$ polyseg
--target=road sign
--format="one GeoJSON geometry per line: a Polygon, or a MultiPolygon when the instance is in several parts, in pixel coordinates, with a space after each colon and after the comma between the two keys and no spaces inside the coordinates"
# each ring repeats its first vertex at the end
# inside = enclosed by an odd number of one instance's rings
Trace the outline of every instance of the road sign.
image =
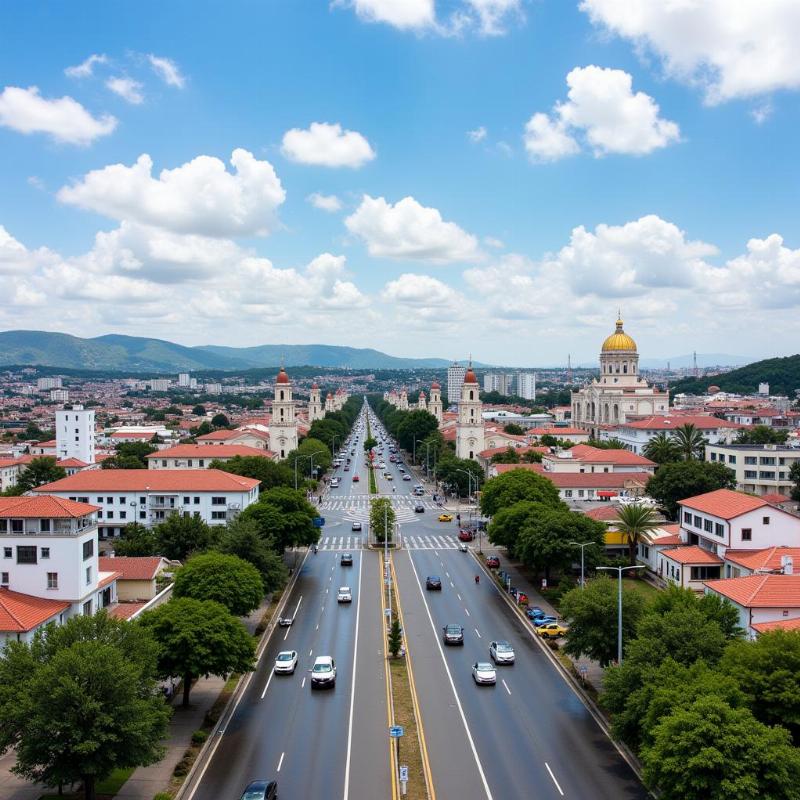
{"type": "Polygon", "coordinates": [[[384,611],[384,615],[388,617],[391,616],[391,609],[387,608],[385,608],[384,611]]]}
{"type": "Polygon", "coordinates": [[[399,768],[399,780],[402,782],[408,781],[408,766],[402,764],[399,768]]]}
{"type": "Polygon", "coordinates": [[[323,527],[325,524],[325,518],[321,517],[316,517],[312,519],[312,523],[314,527],[319,528],[323,527]]]}
{"type": "Polygon", "coordinates": [[[389,729],[389,734],[391,738],[398,738],[404,736],[404,728],[401,726],[391,726],[389,729]]]}

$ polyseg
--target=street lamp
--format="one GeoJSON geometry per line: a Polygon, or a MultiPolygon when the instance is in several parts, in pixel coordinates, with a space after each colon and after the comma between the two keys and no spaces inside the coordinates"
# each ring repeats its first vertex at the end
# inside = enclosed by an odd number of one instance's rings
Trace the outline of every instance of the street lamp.
{"type": "Polygon", "coordinates": [[[616,567],[607,567],[605,566],[597,567],[598,570],[613,571],[618,571],[618,660],[618,664],[621,665],[623,660],[622,627],[622,573],[627,570],[640,569],[645,569],[644,565],[632,565],[634,566],[616,567]]]}
{"type": "Polygon", "coordinates": [[[298,478],[297,467],[300,460],[306,458],[311,458],[311,468],[313,473],[313,457],[318,454],[324,452],[323,450],[317,450],[310,454],[300,454],[295,457],[294,466],[294,487],[296,491],[298,487],[298,478]]]}
{"type": "MultiPolygon", "coordinates": [[[[478,475],[473,475],[470,471],[463,469],[457,469],[454,471],[465,473],[468,477],[468,495],[469,493],[468,501],[471,497],[471,490],[472,480],[475,480],[476,488],[476,493],[477,495],[478,483],[478,475]]],[[[478,552],[482,554],[482,532],[479,525],[479,548],[478,552]]],[[[472,505],[469,506],[470,524],[472,520],[472,505]]]]}
{"type": "Polygon", "coordinates": [[[572,541],[568,543],[571,545],[581,547],[581,580],[580,584],[582,589],[585,588],[585,582],[584,559],[584,548],[592,545],[597,543],[593,542],[588,542],[580,543],[572,541]]]}

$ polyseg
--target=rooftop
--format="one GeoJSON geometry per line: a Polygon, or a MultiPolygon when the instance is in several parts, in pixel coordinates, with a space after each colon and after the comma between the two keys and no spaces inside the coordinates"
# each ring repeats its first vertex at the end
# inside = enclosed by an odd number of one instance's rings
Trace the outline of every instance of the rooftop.
{"type": "Polygon", "coordinates": [[[754,450],[766,452],[792,452],[800,456],[800,447],[796,446],[791,446],[787,444],[765,444],[761,445],[757,444],[714,444],[709,446],[716,449],[735,450],[754,450]]]}
{"type": "Polygon", "coordinates": [[[115,557],[100,556],[98,566],[101,572],[117,572],[121,580],[151,580],[156,577],[164,561],[161,556],[147,557],[115,557]]]}
{"type": "Polygon", "coordinates": [[[81,518],[99,510],[96,506],[78,502],[63,498],[46,495],[47,496],[32,496],[0,497],[0,518],[81,518]]]}
{"type": "Polygon", "coordinates": [[[30,631],[70,607],[70,602],[37,597],[13,591],[6,588],[0,588],[0,631],[20,633],[30,631]]]}
{"type": "Polygon", "coordinates": [[[87,470],[39,487],[33,491],[45,494],[54,492],[141,491],[166,492],[175,491],[212,491],[245,492],[259,485],[259,480],[240,476],[214,469],[196,470],[171,470],[119,469],[117,470],[87,470]]]}
{"type": "Polygon", "coordinates": [[[771,575],[754,575],[734,578],[715,580],[704,582],[707,587],[744,607],[777,608],[800,608],[800,575],[769,574],[771,575]]]}
{"type": "Polygon", "coordinates": [[[662,555],[677,563],[686,564],[704,564],[717,565],[722,564],[722,559],[717,555],[696,545],[691,545],[663,551],[662,555]]]}
{"type": "Polygon", "coordinates": [[[723,519],[732,519],[763,507],[771,505],[762,498],[740,492],[727,489],[721,489],[685,499],[679,502],[680,506],[690,509],[710,514],[723,519]]]}
{"type": "Polygon", "coordinates": [[[152,453],[145,457],[149,459],[180,458],[225,458],[239,456],[250,456],[269,457],[270,453],[262,448],[256,448],[244,445],[181,444],[152,453]]]}
{"type": "Polygon", "coordinates": [[[781,559],[786,556],[791,557],[800,567],[800,547],[774,547],[753,550],[727,549],[725,553],[725,560],[755,571],[767,571],[776,572],[782,569],[781,559]]]}

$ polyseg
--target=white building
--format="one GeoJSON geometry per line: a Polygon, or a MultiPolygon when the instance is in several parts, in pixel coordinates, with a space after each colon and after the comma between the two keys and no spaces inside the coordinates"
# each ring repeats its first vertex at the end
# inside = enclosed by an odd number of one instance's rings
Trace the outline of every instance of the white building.
{"type": "Polygon", "coordinates": [[[441,425],[443,418],[443,411],[441,395],[441,387],[439,383],[435,381],[431,384],[430,391],[430,396],[428,406],[428,410],[437,420],[440,425],[441,425]]]}
{"type": "Polygon", "coordinates": [[[147,382],[151,391],[169,391],[171,384],[171,380],[163,378],[159,378],[157,379],[153,379],[147,382]]]}
{"type": "Polygon", "coordinates": [[[789,471],[793,464],[800,460],[800,448],[774,444],[758,445],[717,444],[706,446],[705,455],[706,461],[722,463],[735,472],[736,476],[737,489],[756,495],[780,494],[789,495],[794,486],[789,477],[789,471]]]}
{"type": "Polygon", "coordinates": [[[484,392],[490,392],[495,391],[503,395],[510,395],[512,383],[512,375],[505,373],[486,373],[484,376],[484,392]]]}
{"type": "Polygon", "coordinates": [[[517,373],[517,387],[516,394],[520,397],[530,400],[536,400],[536,373],[521,373],[517,373]]]}
{"type": "Polygon", "coordinates": [[[258,499],[259,481],[213,469],[202,469],[120,470],[86,470],[35,489],[36,494],[47,494],[97,506],[97,522],[101,538],[119,536],[127,523],[136,522],[148,526],[163,522],[171,513],[179,513],[185,516],[198,516],[210,525],[223,525],[258,499]]]}
{"type": "Polygon", "coordinates": [[[461,387],[460,400],[458,404],[458,420],[456,424],[456,457],[466,459],[477,459],[477,454],[485,449],[485,436],[484,423],[482,415],[482,403],[479,396],[479,386],[476,375],[471,367],[466,371],[461,387]]]}
{"type": "Polygon", "coordinates": [[[294,401],[292,395],[292,385],[285,369],[281,367],[275,384],[271,418],[269,426],[269,449],[282,459],[298,446],[298,435],[294,401]]]}
{"type": "Polygon", "coordinates": [[[461,388],[467,371],[465,367],[455,362],[447,369],[447,400],[449,405],[453,405],[457,404],[461,395],[461,388]]]}
{"type": "Polygon", "coordinates": [[[95,409],[85,409],[80,405],[75,405],[70,409],[57,410],[55,416],[56,427],[57,459],[75,458],[87,464],[95,464],[95,409]]]}
{"type": "Polygon", "coordinates": [[[80,614],[89,615],[116,602],[116,573],[100,573],[98,562],[98,533],[95,506],[55,497],[41,496],[0,498],[0,545],[3,551],[0,566],[0,643],[14,639],[29,642],[38,627],[51,621],[61,624],[69,617],[80,614]]]}
{"type": "Polygon", "coordinates": [[[730,441],[736,437],[743,426],[714,417],[703,415],[656,415],[602,428],[599,433],[600,440],[617,439],[633,452],[641,454],[649,441],[660,433],[669,435],[682,426],[689,424],[693,424],[710,444],[730,441]]]}
{"type": "Polygon", "coordinates": [[[272,453],[266,449],[237,444],[181,444],[149,454],[146,458],[149,470],[176,469],[207,469],[213,460],[226,462],[235,457],[259,457],[271,459],[272,453]]]}
{"type": "Polygon", "coordinates": [[[43,391],[60,388],[62,387],[62,377],[43,377],[38,379],[37,380],[37,391],[43,391]]]}
{"type": "Polygon", "coordinates": [[[204,389],[207,394],[221,394],[223,390],[222,384],[217,382],[212,383],[206,383],[204,389]]]}
{"type": "Polygon", "coordinates": [[[52,402],[65,403],[69,401],[69,391],[65,389],[55,389],[50,391],[49,397],[52,402]]]}
{"type": "Polygon", "coordinates": [[[320,389],[317,383],[313,382],[310,392],[308,407],[308,422],[312,423],[317,420],[323,419],[325,415],[322,405],[320,389]]]}

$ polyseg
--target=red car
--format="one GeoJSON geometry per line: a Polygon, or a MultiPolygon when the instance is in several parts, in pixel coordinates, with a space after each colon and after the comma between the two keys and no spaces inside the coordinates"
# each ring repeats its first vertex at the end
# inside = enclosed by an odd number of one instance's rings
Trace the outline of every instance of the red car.
{"type": "Polygon", "coordinates": [[[458,533],[458,538],[460,541],[469,542],[474,539],[474,535],[469,531],[462,529],[458,533]]]}
{"type": "Polygon", "coordinates": [[[499,568],[500,564],[499,559],[496,555],[489,555],[486,560],[486,566],[490,568],[499,568]]]}
{"type": "Polygon", "coordinates": [[[359,482],[360,480],[359,474],[358,476],[357,474],[353,476],[353,482],[359,482]]]}

